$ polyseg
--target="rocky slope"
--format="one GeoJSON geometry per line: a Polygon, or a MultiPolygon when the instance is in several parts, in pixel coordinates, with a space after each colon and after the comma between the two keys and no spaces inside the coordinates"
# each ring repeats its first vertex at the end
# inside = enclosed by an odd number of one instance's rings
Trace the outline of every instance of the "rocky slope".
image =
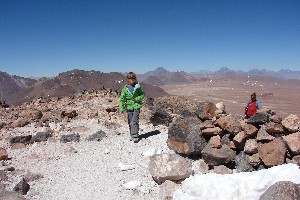
{"type": "Polygon", "coordinates": [[[259,170],[289,162],[299,163],[300,146],[293,138],[299,137],[299,120],[297,116],[290,116],[286,119],[282,119],[270,110],[260,112],[256,117],[246,121],[226,113],[225,106],[220,103],[204,102],[200,103],[181,97],[160,97],[153,100],[147,98],[140,114],[140,143],[134,143],[129,140],[128,127],[126,123],[126,114],[116,113],[116,107],[118,100],[118,94],[109,90],[104,89],[78,92],[70,97],[40,98],[17,107],[7,108],[0,108],[0,158],[1,162],[0,175],[0,197],[20,199],[154,199],[170,199],[176,188],[180,187],[181,181],[195,174],[212,173],[224,174],[259,170]]]}

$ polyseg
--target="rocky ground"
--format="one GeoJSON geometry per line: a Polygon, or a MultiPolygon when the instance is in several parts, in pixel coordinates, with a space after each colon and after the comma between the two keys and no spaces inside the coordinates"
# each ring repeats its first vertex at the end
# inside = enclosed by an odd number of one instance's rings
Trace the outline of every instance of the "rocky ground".
{"type": "MultiPolygon", "coordinates": [[[[147,110],[146,105],[141,112],[140,135],[141,140],[137,143],[133,143],[129,138],[128,126],[126,122],[126,114],[120,114],[116,112],[107,112],[117,104],[117,94],[103,92],[93,92],[75,97],[44,102],[41,98],[32,103],[19,108],[19,114],[26,110],[27,116],[31,114],[30,109],[38,108],[44,112],[44,118],[47,114],[47,110],[53,112],[61,113],[63,111],[76,110],[78,116],[72,119],[64,118],[60,120],[52,113],[46,127],[44,123],[33,122],[23,127],[19,127],[16,123],[10,124],[15,128],[1,128],[1,147],[7,150],[9,159],[2,161],[2,169],[7,171],[10,166],[16,168],[12,172],[8,172],[6,180],[0,182],[9,190],[12,190],[21,179],[28,176],[36,180],[28,181],[30,188],[28,192],[24,197],[28,199],[124,199],[159,199],[159,186],[152,178],[148,171],[149,156],[157,152],[170,152],[166,145],[167,135],[167,128],[163,126],[153,126],[147,122],[145,114],[147,110]],[[18,143],[11,145],[8,140],[15,136],[34,135],[39,132],[51,132],[52,136],[46,141],[27,144],[18,143]],[[60,142],[61,135],[75,134],[80,136],[79,142],[60,142]],[[106,136],[95,141],[87,141],[88,137],[102,130],[106,136]]],[[[2,109],[2,122],[11,117],[11,111],[5,115],[2,109]]]]}
{"type": "MultiPolygon", "coordinates": [[[[140,140],[137,144],[130,141],[128,127],[126,120],[126,113],[118,113],[116,107],[118,100],[118,94],[104,89],[79,92],[70,97],[56,98],[39,98],[15,108],[1,108],[0,119],[0,181],[0,199],[122,199],[170,199],[175,190],[180,187],[181,181],[195,174],[215,173],[220,174],[230,174],[238,172],[249,172],[287,163],[300,163],[300,146],[296,139],[300,137],[300,124],[297,115],[291,115],[283,119],[270,110],[263,110],[253,117],[246,121],[237,116],[226,113],[224,103],[204,102],[200,103],[181,97],[174,96],[157,98],[153,101],[149,99],[145,99],[140,118],[140,140]]],[[[286,191],[291,191],[286,187],[297,187],[294,185],[284,186],[286,191]]],[[[266,199],[273,196],[269,194],[266,199]]]]}

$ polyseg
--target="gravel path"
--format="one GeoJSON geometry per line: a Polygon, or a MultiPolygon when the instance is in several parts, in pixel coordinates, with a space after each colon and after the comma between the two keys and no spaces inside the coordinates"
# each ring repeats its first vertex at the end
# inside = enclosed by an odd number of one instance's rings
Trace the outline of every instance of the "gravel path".
{"type": "MultiPolygon", "coordinates": [[[[58,139],[48,141],[44,143],[35,143],[24,148],[18,149],[9,149],[8,152],[12,158],[11,163],[15,168],[24,174],[28,171],[42,174],[44,178],[29,183],[31,187],[30,191],[24,196],[28,199],[39,200],[51,200],[55,199],[70,200],[81,200],[104,199],[108,200],[125,199],[159,199],[159,187],[148,171],[149,157],[153,151],[160,152],[170,152],[166,144],[167,136],[167,128],[162,126],[160,127],[153,127],[149,125],[141,125],[142,130],[141,135],[142,139],[136,144],[129,140],[128,126],[125,124],[116,131],[112,131],[102,126],[98,125],[87,126],[88,122],[75,121],[69,126],[78,127],[83,126],[89,128],[81,134],[81,142],[61,143],[58,139]],[[101,141],[85,141],[86,137],[96,132],[98,130],[103,130],[108,136],[101,141]],[[134,169],[121,171],[120,165],[129,165],[134,169]],[[135,189],[127,189],[122,185],[126,183],[139,185],[137,186],[131,186],[135,189]]],[[[20,176],[15,176],[16,183],[20,180],[20,176]]]]}

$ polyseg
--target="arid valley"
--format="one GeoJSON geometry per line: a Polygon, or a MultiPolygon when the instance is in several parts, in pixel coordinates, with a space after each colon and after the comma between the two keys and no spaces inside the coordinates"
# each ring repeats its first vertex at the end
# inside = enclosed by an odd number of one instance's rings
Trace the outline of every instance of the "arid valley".
{"type": "Polygon", "coordinates": [[[208,80],[190,84],[168,85],[161,86],[165,91],[171,95],[182,95],[198,101],[210,101],[215,103],[222,102],[225,104],[227,113],[242,115],[244,114],[244,108],[252,92],[257,92],[257,98],[262,104],[263,108],[267,108],[270,109],[282,117],[285,117],[291,114],[294,114],[300,117],[300,106],[299,102],[300,96],[300,87],[299,83],[291,81],[280,81],[271,79],[264,77],[258,78],[260,77],[246,79],[240,78],[212,78],[208,80]]]}

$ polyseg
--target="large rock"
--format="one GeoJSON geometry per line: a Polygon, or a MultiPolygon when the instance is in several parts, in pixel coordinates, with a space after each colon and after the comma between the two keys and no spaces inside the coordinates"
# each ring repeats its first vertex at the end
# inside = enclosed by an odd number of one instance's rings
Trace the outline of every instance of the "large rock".
{"type": "Polygon", "coordinates": [[[244,147],[246,140],[246,135],[244,131],[242,131],[240,132],[234,136],[233,141],[234,144],[237,149],[242,150],[244,147]]]}
{"type": "Polygon", "coordinates": [[[265,128],[268,133],[273,134],[281,134],[285,133],[285,131],[284,127],[280,124],[272,122],[269,122],[265,124],[265,128]]]}
{"type": "Polygon", "coordinates": [[[281,140],[275,140],[268,143],[262,144],[258,149],[259,156],[264,164],[269,167],[279,165],[284,163],[285,162],[286,150],[285,143],[281,140]]]}
{"type": "Polygon", "coordinates": [[[215,165],[213,166],[219,165],[226,164],[234,160],[236,155],[235,156],[235,152],[226,145],[222,145],[222,147],[218,149],[219,148],[213,148],[209,145],[207,145],[202,151],[202,156],[205,162],[209,165],[215,165]]]}
{"type": "Polygon", "coordinates": [[[233,135],[235,135],[241,131],[242,129],[241,123],[239,122],[237,118],[231,115],[227,116],[221,117],[217,120],[217,123],[222,129],[227,131],[229,133],[233,135]]]}
{"type": "Polygon", "coordinates": [[[198,108],[195,110],[195,114],[202,120],[206,120],[211,119],[214,117],[215,117],[215,113],[217,109],[216,105],[212,102],[202,102],[198,104],[198,108]]]}
{"type": "Polygon", "coordinates": [[[300,132],[295,132],[297,133],[290,134],[286,136],[284,136],[282,137],[286,143],[288,148],[291,154],[292,153],[294,155],[299,155],[300,153],[300,132]]]}
{"type": "Polygon", "coordinates": [[[178,153],[190,155],[188,154],[195,154],[193,155],[201,154],[202,149],[203,150],[207,143],[203,136],[201,134],[199,127],[200,121],[198,118],[194,117],[184,119],[180,118],[175,119],[170,126],[168,132],[168,136],[167,143],[170,149],[171,149],[178,153]]]}
{"type": "Polygon", "coordinates": [[[247,138],[250,137],[255,136],[257,134],[258,130],[254,125],[249,124],[245,124],[243,127],[245,134],[245,135],[247,138]]]}
{"type": "Polygon", "coordinates": [[[154,108],[152,112],[151,111],[150,121],[154,126],[161,125],[170,126],[168,125],[172,122],[172,118],[170,114],[169,114],[164,110],[160,108],[154,108]]]}
{"type": "Polygon", "coordinates": [[[258,112],[256,113],[251,117],[247,120],[247,123],[255,125],[261,125],[266,123],[269,122],[269,118],[270,118],[268,113],[264,112],[258,112]]]}
{"type": "Polygon", "coordinates": [[[287,117],[281,122],[284,127],[290,131],[294,132],[298,130],[299,130],[300,126],[300,122],[297,116],[292,114],[287,117]]]}
{"type": "Polygon", "coordinates": [[[153,178],[153,179],[159,183],[161,183],[167,180],[174,180],[172,181],[183,180],[189,177],[192,173],[192,164],[191,160],[188,159],[180,156],[181,155],[175,154],[157,154],[150,157],[149,171],[153,178]]]}
{"type": "Polygon", "coordinates": [[[261,195],[259,200],[299,200],[300,198],[300,190],[298,185],[292,182],[288,181],[281,181],[272,185],[261,195]]]}

